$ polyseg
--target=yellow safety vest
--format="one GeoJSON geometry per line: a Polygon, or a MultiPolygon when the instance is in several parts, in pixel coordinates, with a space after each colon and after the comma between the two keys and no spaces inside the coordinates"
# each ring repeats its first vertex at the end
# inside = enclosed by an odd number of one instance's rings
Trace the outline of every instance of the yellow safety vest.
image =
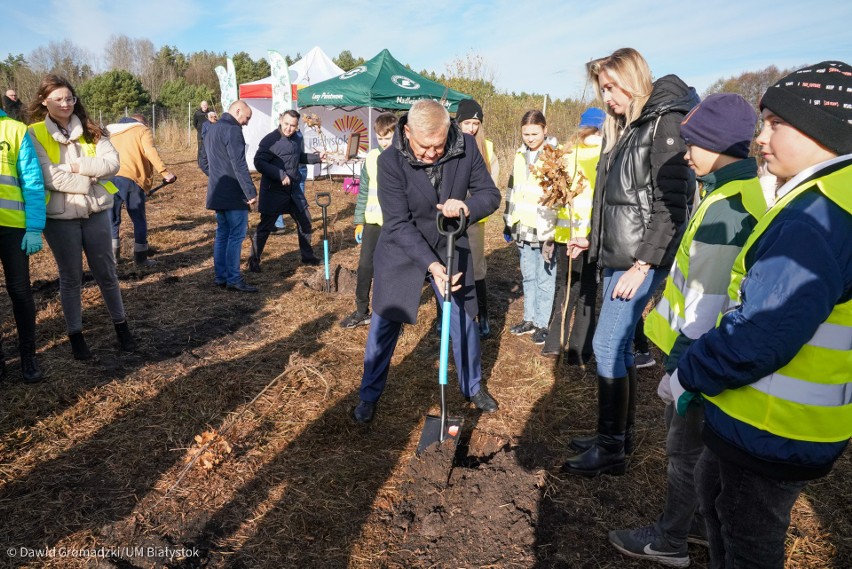
{"type": "Polygon", "coordinates": [[[689,273],[690,251],[694,237],[708,209],[713,203],[739,195],[747,212],[757,220],[761,219],[767,208],[759,181],[755,179],[730,181],[712,192],[700,203],[686,229],[677,251],[674,263],[668,276],[661,300],[645,320],[645,335],[665,353],[669,354],[686,322],[685,305],[685,291],[689,273]]]}
{"type": "MultiPolygon", "coordinates": [[[[485,142],[485,154],[483,158],[486,164],[490,165],[491,161],[491,157],[494,155],[493,144],[490,140],[486,139],[485,142]]],[[[479,221],[479,223],[486,223],[488,216],[479,221]]]]}
{"type": "Polygon", "coordinates": [[[377,159],[382,151],[377,148],[370,151],[367,156],[365,162],[365,167],[367,170],[369,183],[368,190],[369,190],[364,217],[366,223],[382,226],[383,222],[383,217],[378,197],[377,159]]]}
{"type": "Polygon", "coordinates": [[[8,117],[0,117],[0,226],[19,228],[26,228],[25,206],[17,169],[18,153],[28,128],[22,123],[8,117]]]}
{"type": "Polygon", "coordinates": [[[573,184],[582,182],[583,186],[582,192],[574,197],[572,208],[566,206],[557,210],[557,218],[554,233],[554,241],[561,243],[566,243],[573,237],[586,237],[590,230],[593,195],[596,178],[596,171],[601,151],[601,145],[590,145],[579,144],[574,147],[574,152],[565,156],[570,171],[574,171],[573,184]],[[580,177],[579,173],[583,174],[585,181],[580,177]]]}
{"type": "MultiPolygon", "coordinates": [[[[818,442],[839,442],[852,438],[852,322],[852,300],[836,306],[813,336],[800,350],[788,364],[754,383],[706,398],[729,416],[767,432],[790,439],[818,442]]],[[[740,300],[740,286],[747,271],[746,262],[747,253],[787,204],[806,191],[818,191],[852,215],[852,166],[848,166],[832,173],[800,185],[778,200],[758,223],[732,267],[732,280],[727,293],[734,304],[740,300]]]]}
{"type": "MultiPolygon", "coordinates": [[[[513,166],[513,174],[514,186],[511,193],[511,202],[514,206],[512,211],[507,217],[507,223],[510,227],[518,223],[522,224],[528,227],[536,228],[539,241],[545,241],[551,238],[549,234],[553,229],[556,217],[554,209],[540,205],[540,201],[544,194],[538,177],[531,172],[527,164],[525,151],[521,149],[516,153],[513,166]]],[[[535,165],[539,165],[541,161],[541,154],[540,152],[535,165]]]]}
{"type": "MultiPolygon", "coordinates": [[[[58,164],[60,159],[60,148],[59,144],[49,133],[45,123],[42,121],[31,125],[30,128],[39,142],[42,146],[53,164],[58,164]]],[[[96,157],[96,145],[82,138],[77,141],[87,156],[92,157],[96,157]]],[[[110,181],[101,181],[97,182],[109,193],[114,194],[118,192],[118,188],[110,181]]]]}

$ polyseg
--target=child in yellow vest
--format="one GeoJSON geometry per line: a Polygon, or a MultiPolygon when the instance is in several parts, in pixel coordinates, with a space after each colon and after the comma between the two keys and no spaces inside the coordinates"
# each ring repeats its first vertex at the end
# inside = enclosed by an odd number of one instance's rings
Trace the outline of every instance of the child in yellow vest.
{"type": "Polygon", "coordinates": [[[357,273],[356,298],[356,310],[341,320],[339,325],[343,328],[353,328],[364,325],[369,325],[371,316],[370,309],[370,293],[373,276],[373,257],[383,221],[378,196],[377,160],[380,153],[392,144],[398,120],[393,113],[383,113],[377,117],[374,125],[379,148],[370,150],[361,171],[359,193],[354,213],[355,239],[361,246],[357,273]]]}

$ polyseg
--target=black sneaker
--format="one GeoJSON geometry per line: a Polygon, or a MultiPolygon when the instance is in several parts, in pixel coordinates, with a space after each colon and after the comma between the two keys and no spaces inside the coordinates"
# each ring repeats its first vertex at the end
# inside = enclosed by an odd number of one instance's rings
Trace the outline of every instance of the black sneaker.
{"type": "Polygon", "coordinates": [[[356,311],[341,320],[339,324],[341,328],[349,329],[370,324],[371,316],[369,313],[363,314],[356,311]]]}
{"type": "Polygon", "coordinates": [[[653,525],[631,530],[620,530],[610,531],[608,535],[609,540],[618,551],[633,558],[652,560],[667,566],[684,568],[689,566],[690,560],[686,543],[679,547],[672,547],[664,537],[659,535],[653,525]]]}
{"type": "Polygon", "coordinates": [[[532,339],[534,344],[539,345],[544,345],[547,337],[548,333],[547,329],[543,328],[537,328],[533,334],[532,339]]]}
{"type": "Polygon", "coordinates": [[[510,333],[514,335],[520,335],[533,334],[537,329],[533,322],[529,321],[522,321],[522,322],[510,328],[510,333]]]}
{"type": "Polygon", "coordinates": [[[634,355],[634,364],[637,369],[647,368],[656,365],[656,363],[652,355],[648,352],[636,352],[634,355]]]}

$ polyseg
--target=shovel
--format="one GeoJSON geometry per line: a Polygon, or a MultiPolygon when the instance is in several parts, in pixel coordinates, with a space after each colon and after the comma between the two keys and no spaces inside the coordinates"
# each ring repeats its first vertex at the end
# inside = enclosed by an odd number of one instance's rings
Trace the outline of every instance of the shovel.
{"type": "Polygon", "coordinates": [[[416,453],[419,454],[434,443],[442,444],[450,438],[453,447],[457,446],[463,423],[463,418],[447,418],[445,390],[447,383],[447,376],[450,340],[451,310],[451,280],[455,255],[455,239],[464,232],[467,222],[464,212],[461,210],[459,218],[447,218],[440,211],[437,215],[437,226],[439,233],[447,237],[446,264],[449,279],[445,282],[443,294],[441,339],[440,346],[439,373],[440,397],[440,416],[427,415],[416,453]],[[452,223],[457,223],[457,228],[448,228],[448,219],[452,219],[452,223]]]}
{"type": "Polygon", "coordinates": [[[158,191],[164,187],[173,183],[177,181],[176,175],[173,180],[169,181],[164,181],[157,186],[146,192],[146,197],[150,197],[158,191]]]}
{"type": "Polygon", "coordinates": [[[330,292],[329,246],[327,227],[327,209],[331,202],[331,196],[329,192],[320,192],[316,194],[316,204],[321,208],[323,225],[323,237],[324,259],[325,292],[330,292]]]}

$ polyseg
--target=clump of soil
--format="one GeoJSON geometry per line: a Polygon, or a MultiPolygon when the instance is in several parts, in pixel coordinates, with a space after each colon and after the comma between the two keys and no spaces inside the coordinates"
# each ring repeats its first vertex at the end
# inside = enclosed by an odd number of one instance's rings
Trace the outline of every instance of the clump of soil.
{"type": "MultiPolygon", "coordinates": [[[[330,292],[334,292],[344,294],[354,294],[357,283],[357,271],[349,269],[338,264],[330,268],[329,281],[330,292]]],[[[305,285],[312,290],[324,291],[326,287],[324,267],[321,266],[305,281],[305,285]]]]}

